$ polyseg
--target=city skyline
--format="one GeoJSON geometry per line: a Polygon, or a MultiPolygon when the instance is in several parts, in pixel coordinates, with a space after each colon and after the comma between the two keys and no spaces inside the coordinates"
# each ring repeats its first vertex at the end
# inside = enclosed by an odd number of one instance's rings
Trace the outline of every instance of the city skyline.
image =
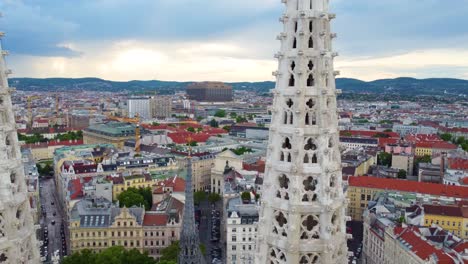
{"type": "MultiPolygon", "coordinates": [[[[64,1],[43,0],[37,1],[24,0],[20,1],[1,1],[0,8],[3,13],[2,26],[9,36],[3,44],[13,54],[8,59],[9,65],[14,71],[14,77],[97,77],[112,80],[151,79],[187,81],[217,80],[224,81],[254,81],[273,80],[271,73],[277,65],[272,55],[277,51],[277,42],[273,40],[281,28],[277,18],[281,11],[281,3],[277,0],[270,0],[205,3],[201,1],[172,2],[168,1],[82,1],[75,3],[64,1]]],[[[339,40],[334,49],[341,53],[337,60],[336,69],[341,71],[341,77],[349,77],[367,80],[405,76],[420,78],[433,77],[448,77],[468,79],[468,63],[464,59],[468,54],[468,49],[463,45],[468,39],[468,35],[461,25],[468,21],[464,15],[468,9],[468,2],[459,2],[456,9],[440,0],[414,2],[402,1],[378,1],[360,0],[351,2],[336,0],[331,2],[332,11],[339,14],[331,31],[338,33],[339,40]]]]}

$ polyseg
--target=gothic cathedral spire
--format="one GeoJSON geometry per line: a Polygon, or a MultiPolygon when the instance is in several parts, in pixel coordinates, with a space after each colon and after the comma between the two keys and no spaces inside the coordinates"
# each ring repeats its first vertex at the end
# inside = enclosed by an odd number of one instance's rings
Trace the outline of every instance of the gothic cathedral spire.
{"type": "Polygon", "coordinates": [[[298,263],[302,264],[321,263],[329,264],[347,263],[347,254],[345,216],[346,199],[343,192],[342,185],[336,96],[340,91],[335,88],[335,75],[338,73],[333,71],[333,59],[337,54],[332,51],[332,39],[336,36],[330,32],[330,22],[335,16],[328,11],[329,0],[282,0],[286,5],[286,11],[280,20],[284,25],[284,31],[277,37],[281,42],[281,51],[275,55],[279,63],[279,70],[273,73],[277,78],[272,111],[273,116],[269,139],[267,162],[259,224],[256,260],[256,264],[275,264],[298,263]]]}
{"type": "Polygon", "coordinates": [[[180,239],[180,252],[178,258],[178,264],[204,264],[205,262],[204,258],[201,252],[200,247],[199,235],[197,227],[195,223],[194,211],[194,197],[192,181],[192,158],[189,150],[189,156],[187,162],[187,173],[185,189],[185,204],[184,209],[183,224],[180,239]]]}
{"type": "MultiPolygon", "coordinates": [[[[7,76],[10,72],[6,67],[4,57],[9,53],[3,50],[0,42],[0,263],[10,263],[33,264],[40,263],[38,245],[35,235],[36,231],[32,217],[24,171],[17,135],[13,110],[7,76]]],[[[0,32],[0,39],[4,36],[4,32],[0,32]]]]}

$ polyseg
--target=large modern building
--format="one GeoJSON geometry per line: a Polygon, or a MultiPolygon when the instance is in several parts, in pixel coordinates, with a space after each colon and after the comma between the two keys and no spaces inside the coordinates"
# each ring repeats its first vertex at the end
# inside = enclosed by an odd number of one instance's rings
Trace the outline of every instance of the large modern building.
{"type": "MultiPolygon", "coordinates": [[[[0,263],[12,263],[33,264],[40,263],[40,259],[38,247],[38,243],[36,239],[36,232],[28,195],[28,188],[21,158],[22,158],[18,141],[14,115],[10,93],[13,91],[9,88],[7,74],[9,74],[4,59],[8,52],[3,51],[0,42],[0,263]]],[[[0,32],[0,38],[4,36],[4,32],[0,32]]]]}
{"type": "Polygon", "coordinates": [[[171,117],[172,109],[172,98],[169,96],[157,96],[150,99],[150,114],[151,118],[163,119],[171,117]]]}
{"type": "Polygon", "coordinates": [[[127,102],[128,108],[128,116],[131,118],[138,116],[142,119],[150,119],[151,117],[151,110],[150,105],[151,99],[149,98],[142,97],[138,98],[129,98],[127,102]]]}
{"type": "Polygon", "coordinates": [[[87,129],[83,130],[83,136],[84,144],[100,144],[104,143],[113,144],[116,148],[121,149],[124,147],[124,142],[130,139],[135,139],[135,131],[136,127],[134,124],[126,123],[112,122],[102,124],[97,124],[89,126],[87,129]]]}
{"type": "Polygon", "coordinates": [[[260,264],[281,263],[348,263],[348,258],[345,209],[347,204],[343,193],[336,96],[341,92],[335,88],[335,75],[339,73],[333,71],[333,60],[337,54],[332,51],[332,40],[336,35],[331,33],[330,22],[335,16],[329,12],[329,1],[321,0],[304,1],[298,0],[281,1],[286,5],[285,11],[280,20],[284,25],[284,29],[277,38],[281,41],[281,49],[276,55],[279,64],[278,71],[273,72],[277,79],[274,95],[265,174],[262,195],[257,246],[254,263],[260,264]]]}
{"type": "Polygon", "coordinates": [[[187,93],[190,99],[202,102],[224,102],[233,100],[233,96],[232,87],[221,82],[202,82],[200,83],[194,83],[187,86],[187,93]]]}

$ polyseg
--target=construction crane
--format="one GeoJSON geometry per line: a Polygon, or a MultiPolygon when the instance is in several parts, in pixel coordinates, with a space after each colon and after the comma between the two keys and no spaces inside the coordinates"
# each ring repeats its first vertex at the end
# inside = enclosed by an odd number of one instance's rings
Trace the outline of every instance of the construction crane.
{"type": "Polygon", "coordinates": [[[136,125],[135,134],[135,151],[138,155],[140,153],[141,149],[141,142],[140,133],[141,135],[140,130],[140,125],[138,124],[136,125]]]}
{"type": "Polygon", "coordinates": [[[134,118],[124,117],[120,117],[112,115],[107,115],[106,117],[111,120],[126,123],[131,123],[138,124],[140,121],[140,119],[138,115],[137,114],[134,118]]]}
{"type": "Polygon", "coordinates": [[[28,116],[28,124],[31,129],[33,125],[32,107],[32,101],[41,97],[38,96],[28,96],[27,98],[28,116]]]}

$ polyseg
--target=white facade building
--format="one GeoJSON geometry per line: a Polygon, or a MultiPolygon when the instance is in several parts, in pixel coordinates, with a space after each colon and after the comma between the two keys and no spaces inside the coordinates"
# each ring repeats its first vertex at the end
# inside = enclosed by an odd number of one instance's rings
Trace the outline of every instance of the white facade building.
{"type": "MultiPolygon", "coordinates": [[[[3,57],[9,54],[0,47],[0,156],[0,263],[12,263],[19,264],[27,263],[35,264],[40,263],[40,259],[38,247],[38,243],[36,239],[36,228],[33,221],[32,211],[30,205],[23,164],[15,126],[15,121],[8,82],[7,75],[8,71],[3,57]]],[[[5,34],[0,31],[0,38],[5,34]]]]}
{"type": "Polygon", "coordinates": [[[255,251],[256,247],[255,243],[257,235],[258,212],[259,210],[258,206],[254,204],[242,204],[241,198],[237,197],[229,201],[228,215],[226,229],[227,233],[226,242],[227,246],[226,253],[226,264],[253,264],[255,259],[255,251]]]}
{"type": "Polygon", "coordinates": [[[138,115],[139,115],[141,119],[150,119],[151,117],[150,98],[129,98],[127,103],[128,107],[128,114],[130,118],[132,118],[138,115]]]}
{"type": "Polygon", "coordinates": [[[281,19],[285,30],[277,36],[281,43],[281,49],[275,56],[279,62],[279,70],[273,73],[277,78],[273,104],[263,193],[260,213],[257,249],[255,264],[316,263],[348,263],[345,208],[348,203],[343,193],[342,182],[336,97],[340,91],[335,88],[335,76],[339,73],[333,71],[333,58],[338,55],[333,52],[331,42],[335,35],[330,32],[330,22],[336,15],[329,13],[328,0],[289,0],[284,2],[287,8],[281,19]]]}

